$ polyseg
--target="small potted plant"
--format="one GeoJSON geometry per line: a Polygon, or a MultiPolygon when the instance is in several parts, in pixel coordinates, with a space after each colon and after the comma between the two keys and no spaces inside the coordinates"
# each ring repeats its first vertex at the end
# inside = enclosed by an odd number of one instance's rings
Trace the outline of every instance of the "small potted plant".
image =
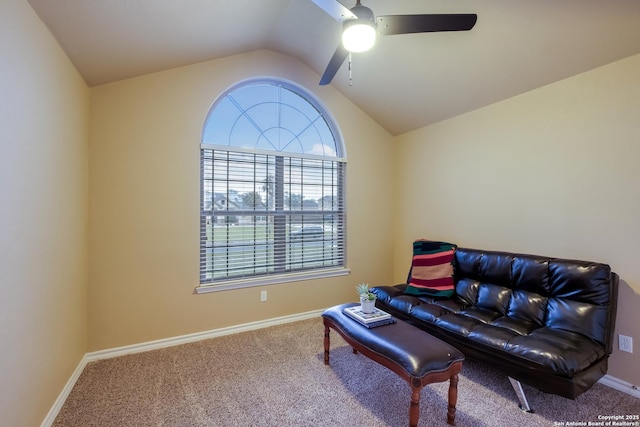
{"type": "Polygon", "coordinates": [[[359,295],[362,311],[365,313],[372,313],[375,307],[376,295],[369,291],[369,287],[367,283],[361,283],[356,286],[356,289],[359,295]]]}

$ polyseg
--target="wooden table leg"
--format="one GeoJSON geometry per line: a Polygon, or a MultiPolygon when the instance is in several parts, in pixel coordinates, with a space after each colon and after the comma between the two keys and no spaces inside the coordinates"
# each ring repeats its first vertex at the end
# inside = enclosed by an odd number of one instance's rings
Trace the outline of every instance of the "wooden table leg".
{"type": "Polygon", "coordinates": [[[455,416],[457,400],[457,387],[459,379],[458,374],[454,374],[450,379],[450,383],[448,397],[448,404],[447,423],[455,427],[455,416]]]}
{"type": "Polygon", "coordinates": [[[421,388],[416,387],[412,385],[412,390],[411,401],[409,411],[409,427],[417,427],[418,422],[419,418],[419,414],[420,396],[421,388]]]}
{"type": "Polygon", "coordinates": [[[330,335],[329,337],[330,332],[328,324],[325,321],[324,340],[324,363],[325,365],[329,365],[330,340],[330,335]]]}

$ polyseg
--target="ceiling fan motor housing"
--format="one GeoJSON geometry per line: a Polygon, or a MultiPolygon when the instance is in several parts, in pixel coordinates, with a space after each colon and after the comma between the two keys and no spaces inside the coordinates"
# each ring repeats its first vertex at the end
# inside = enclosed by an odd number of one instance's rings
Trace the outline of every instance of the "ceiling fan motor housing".
{"type": "Polygon", "coordinates": [[[346,20],[349,21],[354,21],[369,20],[375,24],[375,17],[373,12],[369,7],[363,6],[358,2],[354,7],[350,9],[352,13],[359,18],[356,20],[346,20]]]}

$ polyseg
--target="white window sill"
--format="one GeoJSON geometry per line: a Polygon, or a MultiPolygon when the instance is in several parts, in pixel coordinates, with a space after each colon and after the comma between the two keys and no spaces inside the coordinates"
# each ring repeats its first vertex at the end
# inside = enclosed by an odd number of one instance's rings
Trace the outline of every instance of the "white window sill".
{"type": "Polygon", "coordinates": [[[201,284],[195,288],[196,294],[201,294],[245,288],[299,281],[333,277],[346,275],[350,274],[350,269],[346,268],[337,268],[335,269],[320,270],[261,277],[257,278],[248,278],[216,283],[201,284]]]}

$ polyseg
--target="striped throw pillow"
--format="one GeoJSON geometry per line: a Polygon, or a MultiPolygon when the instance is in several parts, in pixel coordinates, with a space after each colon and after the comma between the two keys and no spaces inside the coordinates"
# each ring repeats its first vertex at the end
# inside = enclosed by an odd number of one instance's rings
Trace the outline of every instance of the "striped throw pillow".
{"type": "Polygon", "coordinates": [[[413,244],[413,254],[411,271],[407,287],[404,293],[419,296],[430,296],[436,298],[449,298],[454,294],[453,263],[455,251],[457,246],[452,243],[423,240],[416,240],[413,244]]]}

